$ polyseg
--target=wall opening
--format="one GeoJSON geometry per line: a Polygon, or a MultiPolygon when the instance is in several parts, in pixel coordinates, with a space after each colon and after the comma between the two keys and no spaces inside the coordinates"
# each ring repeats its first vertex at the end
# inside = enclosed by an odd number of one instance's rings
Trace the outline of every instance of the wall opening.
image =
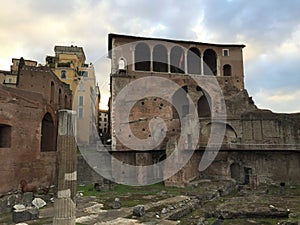
{"type": "Polygon", "coordinates": [[[207,99],[206,95],[204,95],[206,94],[202,95],[199,99],[197,103],[198,117],[210,117],[211,115],[211,111],[209,101],[210,103],[210,99],[207,99]]]}
{"type": "Polygon", "coordinates": [[[232,72],[231,65],[227,64],[223,66],[223,75],[226,76],[231,76],[232,74],[232,72]]]}
{"type": "Polygon", "coordinates": [[[204,75],[217,75],[217,56],[214,50],[211,49],[207,49],[204,53],[203,59],[204,63],[204,75]]]}
{"type": "Polygon", "coordinates": [[[173,118],[175,118],[176,119],[185,117],[189,112],[189,102],[187,96],[188,89],[187,86],[183,86],[183,87],[177,90],[172,97],[172,102],[173,108],[172,106],[173,112],[173,118]]]}
{"type": "Polygon", "coordinates": [[[174,46],[171,50],[170,60],[171,62],[171,73],[184,73],[185,63],[185,57],[184,52],[182,48],[178,46],[174,46]]]}
{"type": "Polygon", "coordinates": [[[50,103],[54,103],[54,83],[52,80],[51,84],[50,93],[50,103]]]}
{"type": "Polygon", "coordinates": [[[163,45],[159,44],[160,45],[156,45],[153,50],[153,71],[158,72],[168,72],[168,59],[167,50],[163,45]]]}
{"type": "Polygon", "coordinates": [[[188,52],[187,59],[188,73],[191,74],[201,74],[201,57],[200,52],[197,48],[193,47],[191,48],[190,48],[188,52]]]}
{"type": "Polygon", "coordinates": [[[126,74],[127,66],[124,58],[121,58],[118,63],[118,70],[119,74],[126,74]]]}
{"type": "Polygon", "coordinates": [[[234,163],[230,165],[231,178],[235,180],[236,180],[237,184],[242,184],[244,183],[244,179],[242,177],[242,170],[241,166],[237,163],[234,163]]]}
{"type": "Polygon", "coordinates": [[[226,124],[226,129],[223,141],[225,143],[229,143],[236,142],[237,136],[236,132],[235,131],[230,125],[226,124]]]}
{"type": "Polygon", "coordinates": [[[11,126],[4,124],[0,124],[0,148],[10,148],[11,146],[11,126]]]}
{"type": "Polygon", "coordinates": [[[67,95],[65,95],[64,98],[64,108],[68,108],[68,102],[67,95]]]}
{"type": "Polygon", "coordinates": [[[60,88],[59,87],[58,98],[58,104],[61,108],[62,100],[62,92],[60,88]]]}
{"type": "Polygon", "coordinates": [[[250,184],[250,178],[252,174],[252,168],[250,168],[244,167],[244,183],[245,185],[250,184]]]}
{"type": "Polygon", "coordinates": [[[118,69],[121,70],[125,70],[126,66],[125,61],[122,57],[119,61],[118,65],[118,69]]]}
{"type": "Polygon", "coordinates": [[[135,51],[135,70],[140,71],[150,71],[150,66],[151,62],[150,57],[150,51],[149,46],[144,43],[140,43],[136,46],[135,51]]]}
{"type": "Polygon", "coordinates": [[[41,135],[41,152],[52,151],[56,151],[56,140],[55,135],[56,133],[54,124],[51,116],[50,113],[46,113],[43,118],[42,122],[41,135]]]}
{"type": "Polygon", "coordinates": [[[67,71],[63,70],[61,72],[61,79],[66,79],[66,72],[67,71]]]}

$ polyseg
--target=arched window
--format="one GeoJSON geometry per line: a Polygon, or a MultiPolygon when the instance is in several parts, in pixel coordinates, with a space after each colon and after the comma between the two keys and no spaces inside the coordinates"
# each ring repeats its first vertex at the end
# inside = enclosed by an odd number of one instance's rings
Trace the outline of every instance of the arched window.
{"type": "Polygon", "coordinates": [[[188,114],[189,112],[189,102],[187,96],[188,89],[187,86],[183,86],[183,87],[177,90],[172,97],[173,113],[173,118],[182,118],[188,114]]]}
{"type": "Polygon", "coordinates": [[[135,51],[135,70],[140,71],[150,71],[150,61],[151,63],[150,56],[150,50],[148,46],[144,43],[140,43],[136,46],[135,51]]]}
{"type": "Polygon", "coordinates": [[[208,98],[206,94],[202,95],[199,99],[197,104],[198,110],[198,117],[210,117],[211,115],[211,111],[209,101],[210,103],[210,99],[208,95],[208,98]]]}
{"type": "Polygon", "coordinates": [[[68,108],[68,99],[66,94],[64,97],[64,108],[68,108]]]}
{"type": "Polygon", "coordinates": [[[168,59],[167,50],[163,45],[159,44],[160,45],[156,45],[153,50],[153,71],[158,72],[168,72],[168,59]]]}
{"type": "Polygon", "coordinates": [[[65,79],[66,77],[66,72],[67,71],[63,70],[61,72],[61,79],[65,79]]]}
{"type": "Polygon", "coordinates": [[[204,53],[203,59],[204,63],[204,75],[217,75],[217,56],[214,50],[211,49],[207,49],[204,53]]]}
{"type": "Polygon", "coordinates": [[[226,76],[231,76],[232,75],[231,66],[232,65],[227,64],[223,66],[223,75],[226,76]]]}
{"type": "Polygon", "coordinates": [[[118,69],[121,70],[126,70],[126,64],[124,59],[122,58],[121,58],[118,63],[118,69]]]}
{"type": "Polygon", "coordinates": [[[42,122],[41,135],[41,143],[40,147],[42,152],[49,151],[54,151],[56,150],[55,127],[51,116],[50,113],[46,113],[43,118],[42,122]]]}
{"type": "Polygon", "coordinates": [[[178,46],[176,46],[171,49],[170,62],[171,60],[171,73],[184,73],[185,63],[185,57],[184,52],[182,48],[178,46]]]}
{"type": "Polygon", "coordinates": [[[58,98],[58,105],[61,106],[62,102],[62,92],[60,88],[59,87],[58,98]]]}
{"type": "Polygon", "coordinates": [[[54,83],[52,80],[51,84],[50,97],[50,103],[54,103],[54,83]]]}
{"type": "Polygon", "coordinates": [[[190,48],[188,52],[187,59],[188,73],[191,74],[201,74],[201,57],[200,52],[197,48],[193,47],[191,48],[190,48]]]}

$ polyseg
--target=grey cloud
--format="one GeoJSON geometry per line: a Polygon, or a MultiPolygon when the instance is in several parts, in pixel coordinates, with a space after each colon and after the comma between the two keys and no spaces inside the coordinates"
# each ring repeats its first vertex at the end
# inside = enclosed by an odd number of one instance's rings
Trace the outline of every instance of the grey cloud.
{"type": "Polygon", "coordinates": [[[269,0],[261,1],[255,0],[251,1],[235,0],[229,2],[225,2],[221,0],[213,0],[205,3],[205,9],[205,27],[211,31],[219,34],[219,40],[229,40],[238,35],[244,35],[248,42],[255,41],[263,47],[264,46],[277,45],[290,36],[299,23],[300,16],[299,12],[300,2],[295,0],[287,1],[274,1],[269,0]],[[221,7],[217,8],[219,4],[221,7]]]}

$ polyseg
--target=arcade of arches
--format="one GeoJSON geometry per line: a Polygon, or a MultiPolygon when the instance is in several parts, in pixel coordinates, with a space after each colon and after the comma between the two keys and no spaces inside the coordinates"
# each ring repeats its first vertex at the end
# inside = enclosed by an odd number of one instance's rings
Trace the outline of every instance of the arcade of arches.
{"type": "MultiPolygon", "coordinates": [[[[192,47],[185,52],[184,48],[179,46],[175,46],[171,48],[170,53],[164,45],[160,44],[155,45],[152,51],[151,51],[149,46],[145,43],[141,42],[136,45],[134,53],[134,69],[137,71],[167,72],[174,73],[185,73],[203,75],[218,75],[217,55],[215,51],[211,49],[206,49],[202,55],[199,49],[195,47],[192,47]]],[[[231,65],[227,64],[223,66],[223,76],[231,76],[231,65]]]]}

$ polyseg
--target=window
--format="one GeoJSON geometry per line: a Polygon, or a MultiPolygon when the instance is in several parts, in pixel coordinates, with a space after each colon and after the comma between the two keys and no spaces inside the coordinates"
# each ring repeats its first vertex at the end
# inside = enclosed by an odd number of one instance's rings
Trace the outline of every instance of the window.
{"type": "Polygon", "coordinates": [[[79,96],[79,106],[83,106],[83,96],[79,96]]]}
{"type": "Polygon", "coordinates": [[[232,72],[231,71],[231,65],[227,64],[223,66],[223,75],[226,76],[231,76],[232,72]]]}
{"type": "Polygon", "coordinates": [[[58,101],[58,105],[61,106],[62,100],[62,92],[60,88],[59,89],[58,101]]]}
{"type": "Polygon", "coordinates": [[[229,49],[223,49],[223,56],[227,57],[228,55],[229,57],[229,49]]]}
{"type": "Polygon", "coordinates": [[[124,59],[122,57],[119,61],[118,65],[118,69],[121,70],[125,70],[126,68],[125,64],[126,66],[126,64],[124,59]]]}
{"type": "Polygon", "coordinates": [[[11,126],[3,124],[0,124],[0,148],[10,148],[11,146],[11,126]]]}
{"type": "Polygon", "coordinates": [[[67,108],[68,108],[68,100],[67,95],[65,95],[64,100],[64,107],[67,108]]]}
{"type": "Polygon", "coordinates": [[[83,108],[79,108],[78,110],[78,114],[79,118],[83,118],[83,108]]]}
{"type": "Polygon", "coordinates": [[[61,72],[61,79],[66,79],[66,72],[67,71],[63,70],[61,72]]]}
{"type": "Polygon", "coordinates": [[[84,90],[84,83],[81,81],[79,84],[79,90],[82,91],[84,90]]]}
{"type": "Polygon", "coordinates": [[[104,122],[108,121],[107,120],[107,118],[104,118],[104,122]]]}
{"type": "Polygon", "coordinates": [[[88,71],[79,71],[79,76],[86,77],[88,77],[88,71]]]}
{"type": "Polygon", "coordinates": [[[53,103],[54,101],[54,83],[52,80],[51,85],[51,89],[50,93],[51,91],[50,96],[50,103],[53,103]]]}

